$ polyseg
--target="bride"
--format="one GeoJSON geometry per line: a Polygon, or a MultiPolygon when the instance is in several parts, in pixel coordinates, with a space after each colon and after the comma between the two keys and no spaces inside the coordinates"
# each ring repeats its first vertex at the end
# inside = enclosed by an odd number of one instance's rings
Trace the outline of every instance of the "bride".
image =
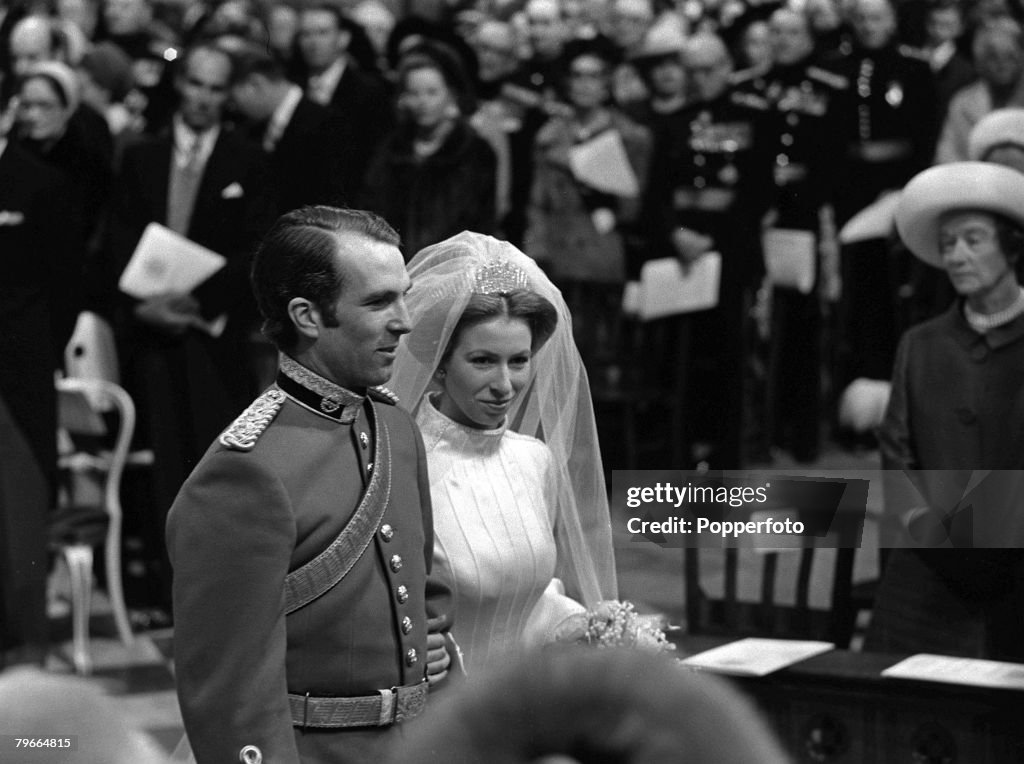
{"type": "Polygon", "coordinates": [[[532,260],[510,244],[479,234],[465,232],[420,251],[407,266],[414,285],[407,298],[413,331],[400,348],[392,380],[397,394],[416,416],[426,447],[436,537],[432,576],[444,579],[454,593],[455,637],[463,651],[467,673],[509,659],[522,648],[554,639],[555,628],[567,617],[617,595],[607,498],[587,377],[573,340],[569,312],[560,293],[532,260]]]}

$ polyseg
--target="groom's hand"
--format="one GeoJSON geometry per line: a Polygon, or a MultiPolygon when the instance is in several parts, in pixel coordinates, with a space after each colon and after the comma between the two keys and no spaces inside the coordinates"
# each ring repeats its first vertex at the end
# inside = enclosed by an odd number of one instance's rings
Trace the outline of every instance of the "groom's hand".
{"type": "Polygon", "coordinates": [[[427,624],[428,628],[427,641],[427,678],[432,687],[444,679],[447,674],[451,663],[451,659],[446,644],[446,638],[444,633],[430,630],[440,627],[446,619],[442,616],[435,618],[429,618],[427,624]]]}

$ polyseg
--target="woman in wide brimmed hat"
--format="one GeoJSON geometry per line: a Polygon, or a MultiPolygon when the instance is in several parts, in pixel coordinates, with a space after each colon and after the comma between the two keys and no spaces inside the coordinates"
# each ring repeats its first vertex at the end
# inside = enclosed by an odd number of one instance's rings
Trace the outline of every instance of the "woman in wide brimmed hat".
{"type": "Polygon", "coordinates": [[[1024,463],[1024,294],[1015,267],[1024,255],[1024,174],[991,163],[965,162],[932,167],[913,178],[905,189],[896,213],[897,230],[907,247],[922,261],[946,271],[958,296],[946,313],[912,328],[902,337],[895,364],[891,397],[879,435],[886,481],[886,507],[891,537],[883,531],[883,546],[893,546],[878,594],[867,649],[891,651],[910,650],[1015,660],[1024,659],[1024,622],[1019,618],[1024,599],[1024,526],[1019,475],[1024,463]]]}

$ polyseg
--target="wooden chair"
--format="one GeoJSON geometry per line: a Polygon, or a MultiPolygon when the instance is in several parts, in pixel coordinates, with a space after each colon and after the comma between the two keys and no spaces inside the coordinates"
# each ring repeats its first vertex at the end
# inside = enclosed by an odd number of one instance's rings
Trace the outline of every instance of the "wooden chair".
{"type": "Polygon", "coordinates": [[[91,603],[94,548],[102,546],[104,550],[106,585],[118,634],[124,645],[131,646],[133,636],[124,599],[121,572],[121,542],[122,510],[120,498],[121,479],[126,465],[135,424],[135,408],[130,396],[119,386],[109,381],[68,378],[58,381],[58,419],[61,448],[58,462],[63,482],[57,509],[52,518],[49,530],[50,547],[65,563],[70,574],[72,603],[73,663],[76,671],[83,675],[91,673],[91,660],[88,647],[88,629],[91,603]]]}
{"type": "MultiPolygon", "coordinates": [[[[755,544],[778,544],[778,548],[688,548],[684,550],[683,565],[686,623],[687,633],[743,637],[748,636],[826,640],[841,648],[848,647],[854,631],[857,610],[852,581],[856,548],[862,537],[864,513],[838,511],[833,519],[826,540],[810,536],[758,537],[755,544]],[[827,587],[814,587],[811,582],[830,569],[830,581],[827,587]],[[815,601],[812,591],[816,589],[818,595],[827,590],[827,602],[815,601]]],[[[797,520],[807,516],[796,510],[780,511],[769,512],[776,520],[787,516],[797,520]]],[[[765,519],[753,511],[748,519],[765,519]]],[[[744,520],[733,512],[729,520],[744,520]]]]}

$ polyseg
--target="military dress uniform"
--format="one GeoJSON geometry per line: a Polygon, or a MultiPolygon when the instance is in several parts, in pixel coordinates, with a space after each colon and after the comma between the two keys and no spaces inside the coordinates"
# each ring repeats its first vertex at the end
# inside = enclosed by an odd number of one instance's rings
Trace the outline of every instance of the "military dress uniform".
{"type": "Polygon", "coordinates": [[[768,110],[752,108],[724,93],[716,99],[691,104],[676,114],[666,132],[661,160],[653,164],[649,206],[656,216],[652,229],[662,255],[675,256],[671,241],[673,230],[682,227],[713,238],[712,249],[723,256],[719,300],[716,308],[681,317],[679,329],[688,348],[687,358],[678,360],[686,365],[687,387],[686,421],[690,423],[694,440],[709,440],[714,449],[715,467],[740,468],[745,354],[745,319],[751,298],[764,274],[760,240],[761,220],[772,200],[771,160],[765,142],[764,121],[768,110]]]}
{"type": "MultiPolygon", "coordinates": [[[[775,227],[811,233],[819,240],[823,233],[823,211],[831,204],[836,183],[843,177],[842,132],[850,117],[847,79],[813,64],[810,58],[793,65],[777,65],[764,74],[749,73],[736,76],[733,101],[767,112],[768,128],[767,144],[773,164],[775,227]]],[[[822,311],[817,292],[822,270],[818,265],[814,287],[807,295],[792,287],[774,287],[772,295],[771,346],[768,399],[774,410],[771,415],[775,443],[789,448],[798,459],[811,460],[816,456],[819,444],[822,311]]]]}
{"type": "Polygon", "coordinates": [[[928,64],[903,46],[892,45],[876,50],[853,48],[849,54],[837,54],[823,62],[823,67],[848,81],[853,119],[844,126],[848,161],[843,193],[836,198],[837,224],[841,224],[875,200],[882,191],[902,188],[911,177],[931,164],[938,128],[937,103],[934,84],[928,64]]]}
{"type": "Polygon", "coordinates": [[[182,488],[168,518],[168,544],[174,568],[175,652],[178,694],[186,729],[198,764],[232,762],[360,762],[381,760],[391,730],[421,711],[426,701],[427,615],[446,614],[446,590],[426,591],[433,542],[429,487],[423,444],[412,419],[385,388],[370,388],[364,396],[341,388],[283,355],[277,380],[215,442],[182,488]]]}
{"type": "MultiPolygon", "coordinates": [[[[843,193],[836,198],[837,225],[841,227],[852,216],[875,201],[884,191],[901,189],[910,178],[931,164],[938,127],[937,98],[930,68],[924,60],[893,44],[877,50],[854,48],[848,55],[837,55],[824,65],[849,80],[854,117],[846,127],[847,180],[843,193]]],[[[889,379],[899,332],[896,296],[910,262],[906,257],[890,258],[889,246],[884,240],[876,239],[843,246],[843,294],[841,306],[842,348],[843,360],[838,374],[842,385],[859,376],[889,379]]]]}

